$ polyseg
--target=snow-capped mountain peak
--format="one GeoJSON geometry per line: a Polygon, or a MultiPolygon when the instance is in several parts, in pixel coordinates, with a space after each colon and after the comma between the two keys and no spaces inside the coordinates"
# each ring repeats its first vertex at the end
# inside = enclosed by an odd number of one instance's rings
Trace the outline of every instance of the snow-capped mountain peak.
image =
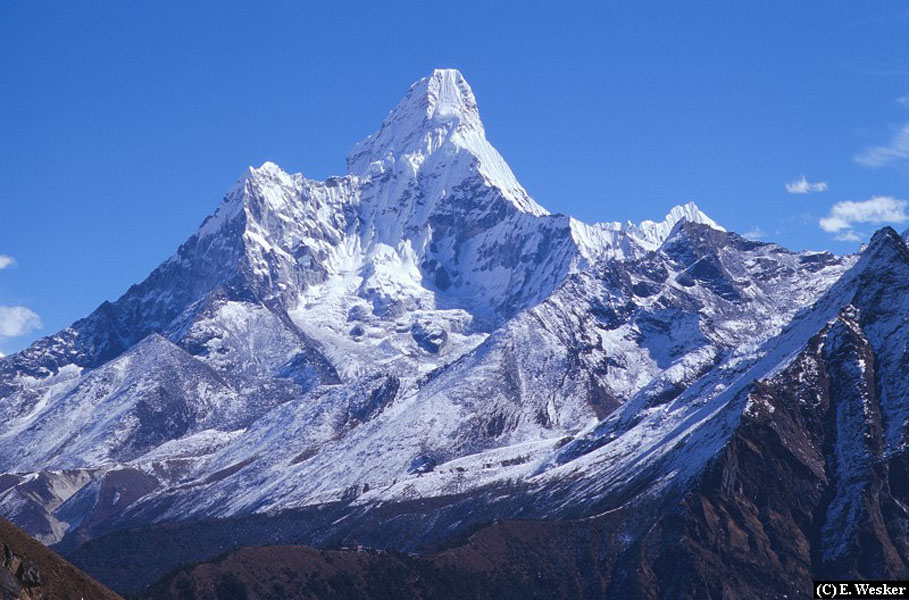
{"type": "Polygon", "coordinates": [[[892,261],[897,254],[905,257],[909,257],[909,250],[904,242],[904,237],[899,234],[891,227],[885,226],[874,233],[866,248],[862,254],[863,259],[874,260],[881,260],[885,263],[892,261]]]}
{"type": "Polygon", "coordinates": [[[436,69],[430,76],[421,79],[412,85],[404,97],[388,115],[378,131],[356,145],[347,157],[349,171],[354,174],[362,175],[369,171],[371,163],[395,159],[418,152],[430,155],[447,141],[449,136],[456,131],[464,135],[486,138],[472,90],[459,71],[452,69],[436,69]]]}
{"type": "MultiPolygon", "coordinates": [[[[405,96],[386,118],[378,131],[356,145],[347,156],[349,173],[364,179],[393,176],[401,187],[410,185],[422,176],[452,187],[462,181],[480,176],[487,186],[498,188],[509,201],[521,211],[535,215],[546,215],[547,211],[530,198],[498,151],[488,142],[472,89],[457,69],[436,69],[431,75],[413,84],[405,96]]],[[[432,187],[421,190],[422,195],[431,197],[443,191],[432,187]]]]}
{"type": "Polygon", "coordinates": [[[236,182],[228,191],[215,213],[204,222],[200,230],[200,235],[212,234],[218,231],[241,212],[250,196],[250,188],[266,189],[270,186],[288,188],[292,187],[296,179],[303,177],[299,174],[288,174],[276,164],[270,161],[265,161],[257,168],[250,165],[236,182]]]}
{"type": "Polygon", "coordinates": [[[672,208],[662,221],[656,222],[647,219],[638,224],[629,221],[622,223],[617,221],[587,224],[575,219],[571,220],[572,235],[584,256],[590,258],[602,257],[624,259],[637,257],[647,252],[655,251],[667,240],[678,223],[685,221],[708,226],[719,231],[727,231],[700,210],[693,201],[672,208]]]}
{"type": "Polygon", "coordinates": [[[683,205],[674,206],[666,215],[662,221],[656,222],[647,219],[636,225],[629,223],[625,226],[630,235],[642,246],[649,249],[655,249],[671,237],[673,231],[679,223],[684,222],[706,225],[713,229],[725,232],[726,230],[703,212],[698,207],[694,202],[689,202],[683,205]]]}
{"type": "Polygon", "coordinates": [[[721,226],[703,212],[699,208],[694,202],[689,202],[683,205],[678,205],[672,208],[661,222],[655,222],[648,220],[642,221],[638,227],[641,231],[654,236],[659,239],[665,240],[675,225],[679,222],[683,220],[694,223],[706,225],[714,229],[721,231],[727,231],[721,226]]]}
{"type": "Polygon", "coordinates": [[[624,227],[638,242],[649,248],[654,248],[658,247],[669,238],[677,225],[683,221],[698,224],[706,225],[719,231],[727,231],[698,208],[694,202],[689,202],[683,205],[676,205],[668,212],[663,220],[658,222],[645,220],[638,224],[629,223],[624,227]]]}
{"type": "Polygon", "coordinates": [[[410,103],[417,100],[419,109],[425,109],[425,119],[436,122],[459,120],[464,126],[482,131],[483,127],[478,111],[475,97],[471,88],[458,69],[435,69],[431,75],[413,84],[405,98],[395,110],[405,113],[415,112],[410,103]]]}

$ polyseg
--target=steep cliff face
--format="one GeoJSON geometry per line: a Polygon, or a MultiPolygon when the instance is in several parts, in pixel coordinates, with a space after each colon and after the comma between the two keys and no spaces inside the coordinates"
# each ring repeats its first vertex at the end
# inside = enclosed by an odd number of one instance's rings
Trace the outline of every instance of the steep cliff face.
{"type": "MultiPolygon", "coordinates": [[[[848,284],[831,291],[832,306],[840,310],[784,367],[751,385],[741,420],[728,442],[681,501],[636,542],[631,562],[638,574],[620,582],[620,589],[661,597],[738,597],[744,591],[756,597],[791,597],[794,591],[809,593],[812,578],[904,579],[909,576],[905,471],[906,456],[905,409],[908,398],[904,379],[892,374],[905,371],[909,332],[906,325],[905,288],[909,282],[909,252],[893,230],[882,230],[875,237],[848,284]]],[[[830,311],[820,303],[817,310],[830,311]]]]}

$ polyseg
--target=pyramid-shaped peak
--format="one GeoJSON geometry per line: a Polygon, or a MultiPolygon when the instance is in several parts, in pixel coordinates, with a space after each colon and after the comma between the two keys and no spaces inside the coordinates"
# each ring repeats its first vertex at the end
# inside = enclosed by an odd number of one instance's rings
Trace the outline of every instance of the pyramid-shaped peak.
{"type": "Polygon", "coordinates": [[[238,193],[242,194],[249,182],[255,182],[272,179],[288,179],[293,176],[286,172],[274,162],[268,161],[264,161],[259,167],[249,166],[244,170],[239,178],[228,193],[228,196],[238,193]]]}
{"type": "MultiPolygon", "coordinates": [[[[347,156],[348,172],[359,177],[387,177],[391,175],[409,180],[421,174],[431,173],[430,177],[442,185],[451,185],[477,175],[487,184],[497,188],[521,211],[537,215],[549,214],[535,203],[517,181],[510,168],[495,148],[486,139],[473,92],[462,74],[457,69],[436,69],[428,76],[411,85],[404,97],[385,119],[378,131],[358,143],[347,156]]],[[[437,192],[443,196],[448,190],[441,188],[437,192]]]]}
{"type": "Polygon", "coordinates": [[[702,212],[694,202],[689,202],[683,205],[677,205],[670,210],[662,221],[656,222],[649,220],[642,221],[639,225],[628,224],[627,229],[636,237],[647,244],[656,247],[669,239],[680,223],[686,222],[704,225],[716,230],[725,231],[723,227],[702,212]]]}
{"type": "Polygon", "coordinates": [[[888,256],[894,253],[909,257],[909,250],[902,238],[892,227],[886,226],[874,233],[869,243],[863,252],[863,255],[881,255],[888,256]]]}
{"type": "Polygon", "coordinates": [[[434,69],[430,76],[424,77],[412,84],[401,101],[389,114],[383,123],[383,129],[394,124],[398,128],[406,124],[420,129],[428,124],[443,123],[456,120],[461,124],[482,129],[475,97],[469,84],[458,69],[434,69]]]}
{"type": "Polygon", "coordinates": [[[725,229],[708,216],[692,201],[682,205],[678,205],[672,208],[666,216],[663,222],[671,228],[677,223],[684,220],[689,222],[706,225],[721,231],[725,231],[725,229]]]}
{"type": "Polygon", "coordinates": [[[370,163],[391,157],[396,159],[406,154],[420,153],[424,155],[432,152],[452,133],[457,132],[463,137],[475,139],[476,144],[485,143],[485,133],[479,114],[475,97],[469,84],[458,69],[435,69],[431,74],[412,84],[403,98],[387,116],[378,131],[357,144],[347,156],[350,173],[363,174],[370,163]]]}
{"type": "Polygon", "coordinates": [[[441,121],[456,118],[469,125],[482,128],[473,91],[461,73],[456,69],[435,69],[431,75],[412,85],[400,108],[411,108],[407,100],[418,101],[418,106],[423,109],[425,100],[425,114],[427,119],[441,121]]]}

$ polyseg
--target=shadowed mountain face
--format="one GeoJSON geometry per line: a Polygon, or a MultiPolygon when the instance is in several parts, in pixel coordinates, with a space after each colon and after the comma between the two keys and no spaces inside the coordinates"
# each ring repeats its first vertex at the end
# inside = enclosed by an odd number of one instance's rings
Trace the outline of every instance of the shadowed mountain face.
{"type": "MultiPolygon", "coordinates": [[[[892,230],[881,230],[860,257],[791,251],[726,232],[692,204],[673,208],[661,222],[588,224],[546,211],[527,194],[487,139],[473,92],[459,72],[441,69],[414,84],[378,130],[350,151],[347,175],[316,182],[268,163],[245,174],[196,233],[144,281],[71,326],[0,363],[0,512],[121,590],[135,591],[187,561],[202,561],[242,545],[291,544],[326,548],[357,543],[398,551],[437,552],[498,521],[535,521],[564,548],[587,544],[599,558],[566,579],[602,592],[678,598],[709,588],[713,597],[785,593],[784,586],[816,576],[893,575],[905,572],[903,457],[907,417],[907,244],[892,230]],[[580,519],[601,522],[599,538],[585,538],[580,519]],[[707,584],[711,573],[728,572],[727,583],[707,584]]],[[[361,560],[395,569],[441,569],[441,553],[427,562],[385,553],[361,560]]],[[[545,567],[528,545],[525,566],[527,574],[545,567]]],[[[467,569],[459,557],[444,568],[467,569]]],[[[502,567],[502,586],[516,573],[502,567]]]]}

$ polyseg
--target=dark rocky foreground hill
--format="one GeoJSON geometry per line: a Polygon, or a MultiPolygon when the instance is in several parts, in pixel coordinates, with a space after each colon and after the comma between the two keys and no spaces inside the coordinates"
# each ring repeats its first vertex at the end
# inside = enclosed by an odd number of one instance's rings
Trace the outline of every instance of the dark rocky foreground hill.
{"type": "Polygon", "coordinates": [[[23,531],[4,519],[0,519],[0,589],[0,600],[119,600],[119,596],[81,571],[29,536],[23,531]]]}

